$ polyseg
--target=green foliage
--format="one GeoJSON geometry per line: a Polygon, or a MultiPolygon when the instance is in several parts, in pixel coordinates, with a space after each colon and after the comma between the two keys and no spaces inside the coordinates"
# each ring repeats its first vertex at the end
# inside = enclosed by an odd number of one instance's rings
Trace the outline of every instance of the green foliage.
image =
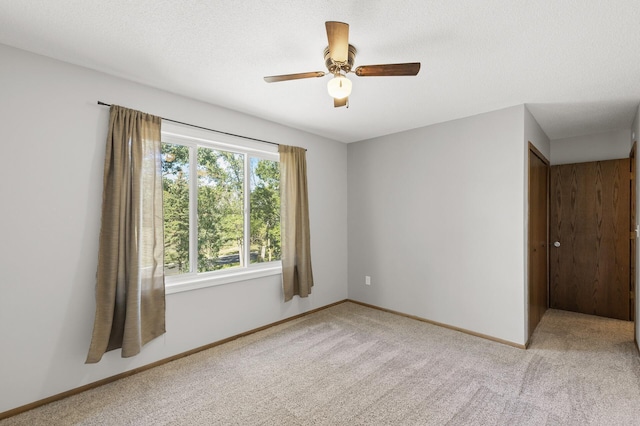
{"type": "Polygon", "coordinates": [[[204,272],[237,265],[244,266],[243,253],[243,200],[244,160],[243,155],[200,147],[198,151],[198,272],[204,272]],[[231,255],[237,254],[238,262],[220,259],[221,255],[231,255]]]}
{"type": "Polygon", "coordinates": [[[252,191],[250,197],[251,215],[251,246],[258,249],[256,262],[266,262],[281,259],[280,244],[280,197],[279,184],[280,180],[279,165],[276,161],[252,159],[251,167],[252,175],[252,191]]]}
{"type": "Polygon", "coordinates": [[[163,177],[176,175],[181,172],[188,175],[189,169],[189,151],[188,147],[176,144],[162,143],[162,171],[163,177]]]}
{"type": "MultiPolygon", "coordinates": [[[[244,215],[244,155],[207,148],[200,146],[197,150],[197,211],[198,249],[197,272],[203,272],[247,264],[244,258],[244,215]]],[[[189,272],[189,148],[179,145],[162,143],[163,158],[164,218],[165,242],[165,270],[167,274],[172,274],[189,272]]],[[[275,161],[250,158],[250,240],[251,262],[266,262],[280,259],[280,221],[279,164],[275,161]]]]}
{"type": "Polygon", "coordinates": [[[189,271],[189,182],[188,175],[189,171],[188,154],[188,148],[180,145],[162,144],[163,160],[162,164],[163,176],[164,232],[165,264],[167,274],[177,274],[189,271]]]}

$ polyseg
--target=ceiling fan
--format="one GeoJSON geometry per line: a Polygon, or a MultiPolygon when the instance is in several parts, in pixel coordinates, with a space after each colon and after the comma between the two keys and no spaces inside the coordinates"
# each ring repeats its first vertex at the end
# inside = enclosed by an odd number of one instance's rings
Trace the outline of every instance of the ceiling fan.
{"type": "Polygon", "coordinates": [[[346,77],[346,73],[353,72],[359,77],[376,76],[416,76],[421,68],[419,62],[375,65],[367,65],[359,66],[352,72],[356,51],[355,47],[349,44],[349,25],[343,22],[329,21],[325,23],[328,41],[328,46],[324,50],[325,64],[329,72],[319,71],[263,77],[265,81],[269,83],[284,81],[317,77],[322,77],[330,73],[334,76],[328,83],[329,94],[334,98],[334,107],[348,106],[348,98],[351,92],[351,82],[346,77]]]}

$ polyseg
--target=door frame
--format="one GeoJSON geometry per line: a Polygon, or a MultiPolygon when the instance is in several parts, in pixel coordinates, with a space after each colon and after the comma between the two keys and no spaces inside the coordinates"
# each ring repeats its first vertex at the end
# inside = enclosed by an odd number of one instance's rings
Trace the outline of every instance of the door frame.
{"type": "Polygon", "coordinates": [[[636,297],[636,292],[637,282],[636,278],[637,270],[637,240],[638,236],[636,232],[637,223],[636,218],[636,202],[637,198],[636,173],[637,141],[634,141],[629,155],[630,161],[630,173],[631,177],[630,182],[630,260],[629,264],[630,268],[630,318],[634,323],[634,341],[638,348],[637,331],[638,318],[636,318],[637,307],[638,301],[636,297]]]}
{"type": "Polygon", "coordinates": [[[549,238],[550,190],[550,162],[529,140],[528,145],[527,165],[528,169],[527,175],[528,179],[527,185],[528,209],[528,225],[527,269],[527,293],[528,297],[527,316],[527,347],[535,328],[539,324],[531,325],[531,313],[532,303],[531,299],[532,285],[531,279],[532,251],[532,227],[530,218],[531,214],[531,156],[534,155],[542,161],[546,167],[547,184],[546,191],[546,236],[545,240],[546,258],[546,270],[544,274],[545,279],[546,297],[546,308],[549,307],[549,238]]]}

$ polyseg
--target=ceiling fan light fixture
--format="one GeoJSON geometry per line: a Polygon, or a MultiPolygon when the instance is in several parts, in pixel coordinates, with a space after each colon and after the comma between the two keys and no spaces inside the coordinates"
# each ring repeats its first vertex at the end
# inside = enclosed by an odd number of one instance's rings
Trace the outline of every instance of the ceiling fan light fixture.
{"type": "Polygon", "coordinates": [[[352,85],[351,81],[347,79],[344,75],[340,74],[336,74],[336,76],[329,81],[327,86],[329,95],[336,99],[342,99],[351,95],[352,85]]]}
{"type": "Polygon", "coordinates": [[[333,77],[328,83],[327,87],[329,95],[334,99],[333,104],[335,108],[349,106],[349,99],[352,89],[352,82],[346,78],[346,74],[353,73],[358,77],[383,76],[416,76],[420,69],[420,62],[370,65],[363,65],[353,68],[357,49],[349,43],[349,25],[343,22],[333,21],[325,21],[328,45],[323,51],[326,68],[328,72],[320,71],[268,76],[263,79],[268,83],[311,78],[332,75],[333,77]]]}

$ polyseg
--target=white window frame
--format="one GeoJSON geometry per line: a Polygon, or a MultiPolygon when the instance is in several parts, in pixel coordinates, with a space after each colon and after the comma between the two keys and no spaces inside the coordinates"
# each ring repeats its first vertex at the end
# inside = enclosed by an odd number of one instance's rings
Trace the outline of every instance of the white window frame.
{"type": "MultiPolygon", "coordinates": [[[[250,244],[244,245],[246,263],[245,267],[237,267],[207,272],[197,272],[197,256],[198,252],[197,243],[197,200],[196,185],[190,183],[189,224],[189,234],[190,252],[189,260],[191,272],[183,274],[165,277],[165,293],[169,294],[243,281],[275,275],[281,275],[282,271],[281,260],[256,264],[250,264],[250,244]]],[[[244,185],[243,189],[244,203],[244,237],[248,238],[250,231],[250,208],[249,204],[250,196],[250,166],[249,157],[255,157],[279,162],[279,155],[276,145],[271,145],[224,134],[219,134],[202,129],[181,125],[172,122],[162,121],[162,142],[173,143],[196,148],[203,147],[243,154],[244,158],[244,185]]],[[[190,181],[197,178],[197,158],[195,158],[195,149],[190,149],[189,168],[190,181]]]]}

